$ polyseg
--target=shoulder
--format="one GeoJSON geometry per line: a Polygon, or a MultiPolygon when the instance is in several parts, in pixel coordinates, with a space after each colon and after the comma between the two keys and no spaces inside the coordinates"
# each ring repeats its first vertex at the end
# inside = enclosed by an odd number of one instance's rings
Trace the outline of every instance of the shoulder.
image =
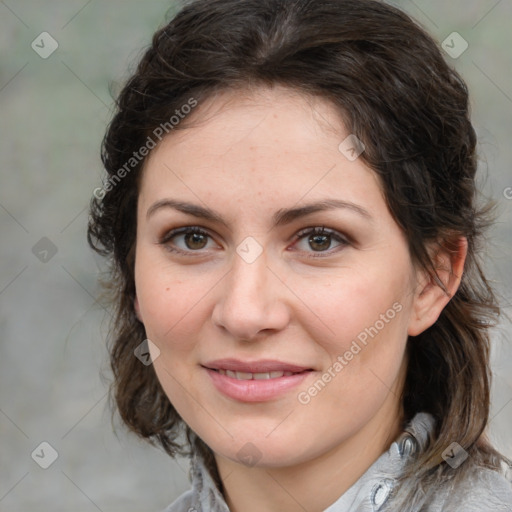
{"type": "Polygon", "coordinates": [[[427,510],[429,512],[435,512],[443,510],[449,510],[455,512],[512,512],[512,484],[501,471],[482,468],[474,468],[465,478],[454,485],[447,485],[437,495],[437,499],[433,500],[427,510]]]}
{"type": "Polygon", "coordinates": [[[193,500],[193,491],[189,490],[184,493],[180,496],[170,505],[164,510],[161,512],[194,512],[195,508],[192,506],[193,500]]]}

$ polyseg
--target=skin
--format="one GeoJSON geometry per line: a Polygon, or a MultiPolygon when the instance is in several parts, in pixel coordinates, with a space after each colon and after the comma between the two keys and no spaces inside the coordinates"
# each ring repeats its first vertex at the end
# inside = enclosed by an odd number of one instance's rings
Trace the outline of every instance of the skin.
{"type": "Polygon", "coordinates": [[[184,128],[169,134],[150,154],[142,176],[138,208],[135,277],[137,294],[135,308],[150,340],[160,349],[153,366],[165,392],[183,419],[213,450],[224,487],[225,497],[231,511],[321,511],[338,499],[389,446],[402,429],[401,393],[407,362],[404,355],[407,339],[432,325],[459,285],[467,246],[462,238],[454,251],[437,250],[436,260],[447,294],[412,263],[405,237],[389,212],[377,176],[360,158],[350,162],[337,146],[349,135],[334,107],[328,102],[279,87],[223,93],[198,106],[184,128]],[[270,359],[285,361],[315,369],[299,387],[266,402],[246,403],[228,398],[216,390],[201,363],[227,357],[245,360],[270,359]],[[312,386],[350,347],[353,340],[397,303],[402,308],[307,405],[299,402],[296,395],[312,386]],[[278,210],[327,199],[347,201],[367,211],[368,217],[350,208],[320,211],[273,228],[272,217],[278,210]],[[210,208],[225,220],[225,224],[192,216],[164,206],[147,213],[155,203],[170,198],[210,208]],[[235,251],[248,235],[259,243],[264,252],[250,264],[235,251]],[[347,241],[328,239],[293,238],[302,229],[326,226],[347,241]],[[199,225],[209,236],[190,241],[183,234],[159,243],[172,229],[199,225]],[[244,465],[236,455],[248,442],[257,447],[256,465],[244,465]],[[172,253],[168,247],[181,248],[185,254],[172,253]]]}

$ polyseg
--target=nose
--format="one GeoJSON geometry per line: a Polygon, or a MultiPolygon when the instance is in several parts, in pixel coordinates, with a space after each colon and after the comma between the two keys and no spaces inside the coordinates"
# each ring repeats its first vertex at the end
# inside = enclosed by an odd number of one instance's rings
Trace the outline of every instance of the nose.
{"type": "Polygon", "coordinates": [[[215,325],[228,332],[233,337],[238,340],[252,341],[264,335],[284,329],[290,321],[290,312],[289,305],[286,300],[286,287],[283,283],[268,266],[265,252],[250,264],[238,255],[234,253],[230,271],[221,282],[217,289],[219,296],[212,313],[212,319],[215,325]]]}

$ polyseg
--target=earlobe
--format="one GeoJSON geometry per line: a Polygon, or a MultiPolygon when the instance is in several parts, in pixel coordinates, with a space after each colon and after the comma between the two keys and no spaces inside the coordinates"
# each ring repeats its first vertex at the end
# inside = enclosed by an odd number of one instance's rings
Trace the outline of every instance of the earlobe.
{"type": "Polygon", "coordinates": [[[468,245],[465,236],[456,239],[443,242],[437,249],[433,257],[438,279],[430,275],[425,270],[420,279],[416,290],[408,331],[409,336],[417,336],[430,327],[436,322],[444,308],[455,294],[459,288],[464,268],[468,245]]]}

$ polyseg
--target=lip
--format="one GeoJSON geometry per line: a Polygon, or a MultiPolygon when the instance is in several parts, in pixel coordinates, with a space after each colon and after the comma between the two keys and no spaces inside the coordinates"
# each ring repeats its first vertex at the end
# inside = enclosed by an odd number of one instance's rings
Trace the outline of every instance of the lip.
{"type": "Polygon", "coordinates": [[[233,359],[224,359],[210,362],[202,365],[210,377],[215,388],[224,395],[232,399],[242,402],[263,402],[278,398],[303,382],[314,371],[310,368],[278,361],[264,360],[249,362],[245,362],[233,359]],[[254,373],[262,373],[274,371],[292,372],[295,374],[270,379],[258,380],[241,380],[218,373],[218,369],[254,373]]]}
{"type": "Polygon", "coordinates": [[[278,371],[298,373],[308,370],[312,370],[311,367],[304,366],[273,360],[243,361],[229,358],[207,362],[201,366],[211,369],[217,370],[221,369],[235,371],[254,373],[261,373],[265,372],[278,371]]]}

